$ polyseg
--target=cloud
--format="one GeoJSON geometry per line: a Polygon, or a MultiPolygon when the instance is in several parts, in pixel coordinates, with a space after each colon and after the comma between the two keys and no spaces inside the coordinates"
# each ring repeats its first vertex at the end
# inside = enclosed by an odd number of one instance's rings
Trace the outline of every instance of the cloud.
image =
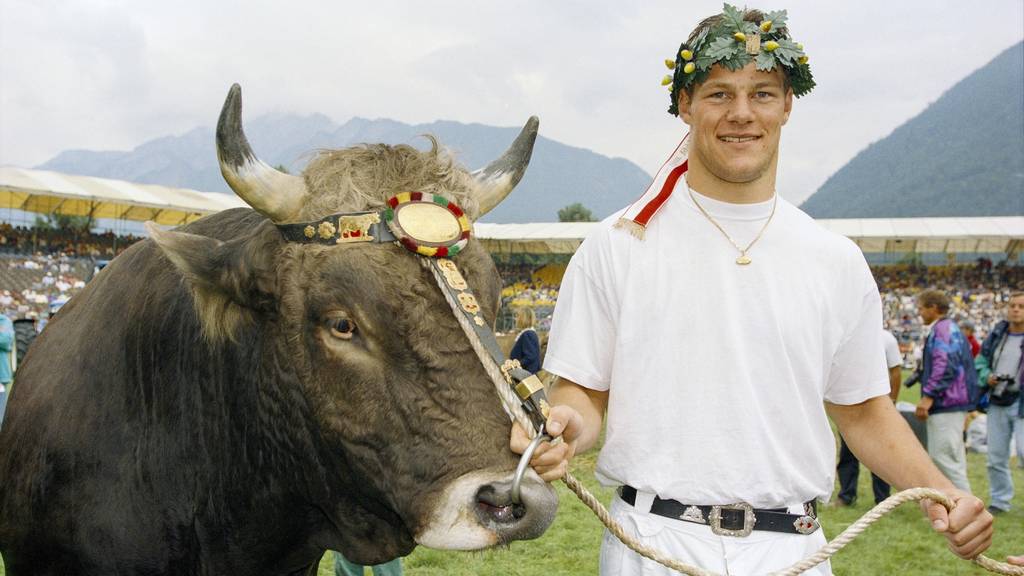
{"type": "MultiPolygon", "coordinates": [[[[128,149],[150,138],[212,125],[230,83],[243,84],[247,117],[269,112],[321,113],[342,122],[352,116],[381,117],[416,123],[444,119],[518,127],[528,115],[540,115],[545,136],[610,155],[628,158],[653,174],[686,128],[665,112],[669,100],[657,80],[666,73],[663,63],[697,21],[722,9],[718,0],[644,2],[525,0],[517,3],[461,2],[454,0],[361,3],[180,0],[176,2],[88,0],[0,0],[0,163],[32,167],[69,148],[128,149]]],[[[1024,37],[1024,8],[1019,0],[993,0],[973,9],[953,0],[864,1],[849,3],[792,0],[788,6],[793,35],[807,47],[819,88],[798,103],[784,137],[780,166],[780,192],[798,203],[855,154],[925,108],[951,86],[1024,37]]]]}

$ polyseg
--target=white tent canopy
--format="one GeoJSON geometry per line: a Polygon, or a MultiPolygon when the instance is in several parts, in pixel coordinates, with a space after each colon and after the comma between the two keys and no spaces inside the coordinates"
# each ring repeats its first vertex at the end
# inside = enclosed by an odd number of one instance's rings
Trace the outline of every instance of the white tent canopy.
{"type": "Polygon", "coordinates": [[[1024,216],[1005,216],[1001,217],[938,217],[862,219],[826,219],[816,220],[823,226],[855,241],[865,253],[893,253],[906,252],[929,253],[1005,253],[1012,258],[1020,253],[1024,239],[1024,216]]]}
{"type": "MultiPolygon", "coordinates": [[[[851,239],[866,253],[1004,253],[1011,258],[1017,257],[1024,246],[1024,216],[1000,217],[898,218],[866,219],[820,219],[816,221],[826,228],[851,239]]],[[[596,223],[549,223],[503,224],[476,223],[475,234],[491,253],[572,254],[596,223]]]]}
{"type": "MultiPolygon", "coordinates": [[[[242,200],[233,195],[100,178],[10,167],[0,167],[0,207],[30,212],[140,221],[152,220],[163,225],[180,225],[224,209],[247,206],[242,200]]],[[[1017,258],[1024,247],[1024,216],[986,217],[843,219],[818,219],[821,225],[856,242],[865,253],[1004,253],[1011,258],[1017,258]]],[[[596,223],[543,223],[509,224],[476,223],[474,232],[489,252],[496,254],[572,254],[596,223]]]]}
{"type": "Polygon", "coordinates": [[[209,214],[233,207],[246,206],[235,195],[207,192],[94,177],[70,175],[56,172],[8,167],[0,167],[0,207],[30,212],[140,221],[151,220],[164,225],[177,225],[187,223],[209,214]]]}

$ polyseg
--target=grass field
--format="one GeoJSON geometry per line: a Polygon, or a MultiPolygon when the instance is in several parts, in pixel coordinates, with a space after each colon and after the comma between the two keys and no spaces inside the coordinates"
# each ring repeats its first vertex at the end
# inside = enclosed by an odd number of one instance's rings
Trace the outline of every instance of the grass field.
{"type": "MultiPolygon", "coordinates": [[[[560,498],[559,513],[554,523],[542,537],[534,541],[513,543],[509,548],[472,553],[448,552],[418,548],[404,561],[405,573],[411,576],[490,576],[591,575],[597,573],[597,561],[603,525],[562,483],[556,483],[560,498]]],[[[984,570],[953,556],[946,548],[944,538],[933,533],[916,504],[908,503],[882,519],[835,556],[831,564],[836,575],[880,575],[943,576],[988,574],[984,570]]],[[[1024,554],[1024,471],[1014,466],[1013,473],[1017,491],[1012,512],[997,517],[995,541],[987,556],[1003,561],[1006,554],[1024,554]]],[[[854,508],[834,509],[822,507],[821,517],[828,539],[833,538],[868,511],[872,505],[870,474],[862,468],[858,492],[860,497],[854,508]]],[[[597,453],[592,451],[574,460],[573,473],[607,505],[613,493],[598,486],[592,474],[597,453]]],[[[969,476],[974,492],[985,499],[989,493],[984,454],[969,454],[969,476]]],[[[332,576],[332,562],[329,555],[320,562],[319,576],[332,576]]],[[[904,389],[901,399],[916,403],[918,392],[904,389]]]]}

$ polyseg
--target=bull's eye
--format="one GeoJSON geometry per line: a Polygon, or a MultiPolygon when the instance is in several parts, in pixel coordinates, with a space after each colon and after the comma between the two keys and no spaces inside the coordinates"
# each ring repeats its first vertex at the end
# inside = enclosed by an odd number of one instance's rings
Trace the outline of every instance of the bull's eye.
{"type": "Polygon", "coordinates": [[[332,336],[336,338],[347,340],[351,339],[356,330],[356,324],[351,320],[344,317],[333,317],[328,319],[328,323],[332,336]]]}

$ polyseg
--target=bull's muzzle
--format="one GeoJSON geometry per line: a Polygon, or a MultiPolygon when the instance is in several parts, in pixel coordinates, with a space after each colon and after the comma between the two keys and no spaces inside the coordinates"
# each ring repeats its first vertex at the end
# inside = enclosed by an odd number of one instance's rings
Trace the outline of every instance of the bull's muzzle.
{"type": "Polygon", "coordinates": [[[557,507],[557,495],[551,487],[534,474],[533,477],[525,476],[519,487],[519,501],[515,502],[512,496],[513,478],[482,485],[476,494],[476,514],[482,524],[491,528],[499,537],[499,543],[505,543],[515,540],[526,540],[540,537],[553,520],[557,507]]]}
{"type": "Polygon", "coordinates": [[[415,536],[418,543],[429,547],[443,549],[474,550],[521,540],[537,538],[549,527],[557,511],[557,493],[531,469],[527,472],[520,485],[520,502],[514,502],[512,496],[513,473],[497,473],[477,472],[465,475],[454,481],[446,490],[432,514],[429,523],[415,536]]]}

